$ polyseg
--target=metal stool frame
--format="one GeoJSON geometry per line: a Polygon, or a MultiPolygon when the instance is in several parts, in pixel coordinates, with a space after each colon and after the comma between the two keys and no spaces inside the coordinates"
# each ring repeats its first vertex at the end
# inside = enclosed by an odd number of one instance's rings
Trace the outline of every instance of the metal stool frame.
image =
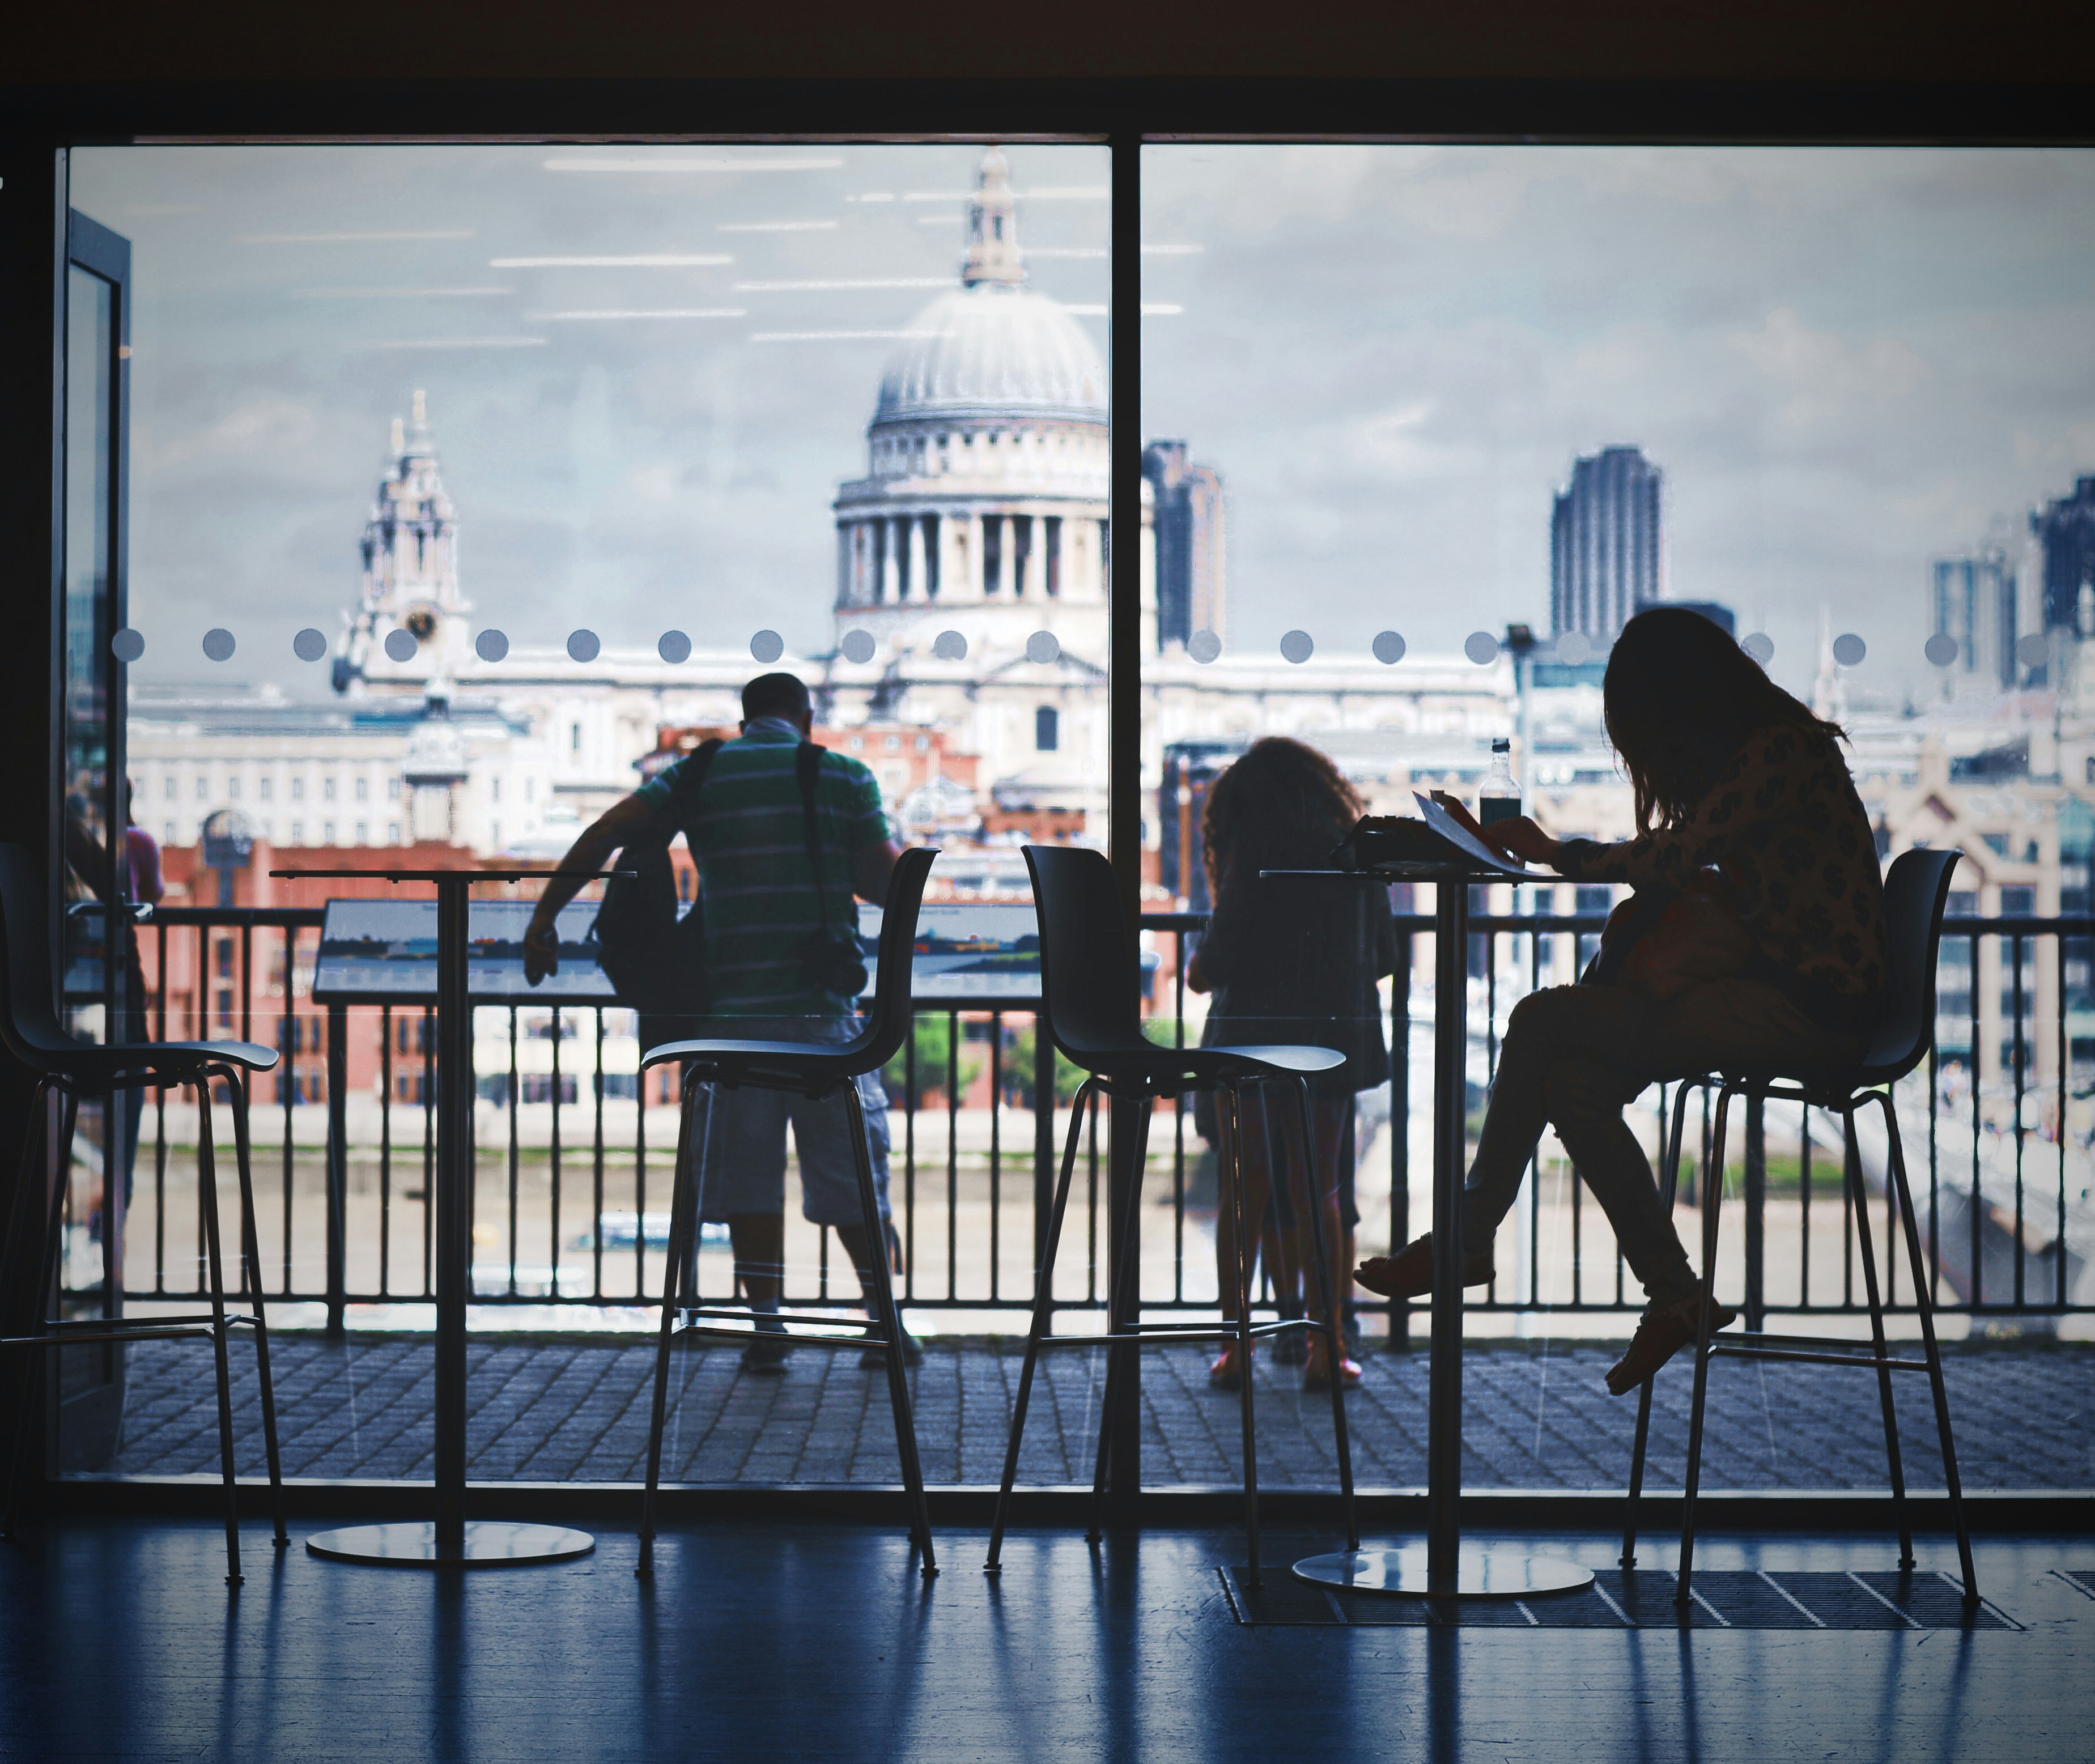
{"type": "Polygon", "coordinates": [[[682,1067],[683,1088],[641,1522],[638,1576],[651,1577],[671,1348],[675,1335],[749,1343],[757,1314],[747,1307],[679,1304],[687,1262],[691,1261],[712,1121],[711,1091],[695,1162],[692,1160],[692,1124],[702,1087],[792,1091],[817,1100],[841,1091],[849,1115],[865,1231],[874,1266],[873,1317],[864,1322],[822,1317],[822,1333],[785,1334],[795,1348],[882,1351],[913,1540],[927,1579],[938,1572],[904,1361],[906,1339],[897,1307],[856,1077],[884,1065],[899,1048],[911,1026],[912,956],[917,912],[936,849],[917,847],[901,854],[891,879],[881,932],[873,1003],[866,1030],[852,1042],[837,1045],[699,1039],[668,1043],[645,1052],[642,1069],[675,1063],[682,1067]]]}
{"type": "MultiPolygon", "coordinates": [[[[28,1235],[26,1213],[41,1161],[53,1170],[46,1193],[45,1230],[32,1270],[39,1326],[33,1334],[0,1339],[0,1350],[36,1350],[147,1339],[208,1338],[213,1344],[229,1587],[242,1584],[228,1343],[233,1327],[254,1327],[276,1548],[289,1545],[252,1187],[246,1074],[269,1070],[278,1062],[275,1049],[242,1042],[98,1044],[79,1042],[62,1030],[54,1010],[40,860],[24,847],[0,844],[0,949],[6,959],[5,984],[0,986],[0,1040],[37,1074],[4,1249],[0,1248],[0,1278],[12,1281],[28,1235]],[[55,1318],[65,1188],[81,1098],[176,1085],[194,1086],[198,1098],[199,1191],[211,1304],[209,1314],[141,1318],[55,1318]],[[223,1270],[211,1085],[225,1082],[233,1117],[241,1211],[242,1286],[250,1314],[229,1314],[223,1270]],[[47,1156],[49,1098],[63,1098],[55,1158],[47,1156]]],[[[4,1533],[13,1537],[26,1457],[28,1406],[37,1385],[26,1363],[20,1383],[4,1533]]],[[[115,1204],[113,1167],[106,1171],[107,1204],[115,1204]]]]}
{"type": "MultiPolygon", "coordinates": [[[[1914,851],[1896,860],[1886,883],[1886,917],[1891,965],[1884,1021],[1862,1065],[1851,1074],[1707,1074],[1680,1082],[1667,1138],[1661,1199],[1670,1213],[1675,1195],[1688,1094],[1697,1090],[1718,1092],[1713,1140],[1702,1193],[1703,1300],[1699,1313],[1675,1601],[1683,1609],[1692,1596],[1692,1569],[1710,1361],[1720,1356],[1871,1368],[1876,1373],[1902,1570],[1915,1566],[1892,1379],[1892,1372],[1925,1372],[1930,1383],[1967,1604],[1979,1598],[1934,1314],[1933,1296],[1914,1211],[1892,1093],[1895,1082],[1916,1068],[1932,1041],[1936,959],[1950,877],[1961,853],[1914,851]],[[1842,1116],[1845,1146],[1844,1181],[1854,1219],[1872,1329],[1868,1351],[1843,1338],[1760,1334],[1741,1339],[1713,1336],[1714,1294],[1728,1112],[1733,1098],[1792,1100],[1842,1116]],[[1855,1139],[1854,1116],[1874,1103],[1883,1113],[1888,1135],[1888,1196],[1903,1235],[1924,1350],[1921,1359],[1892,1354],[1888,1345],[1875,1250],[1855,1139]]],[[[1645,1469],[1654,1376],[1641,1386],[1632,1455],[1622,1565],[1635,1566],[1638,1512],[1645,1469]]]]}
{"type": "MultiPolygon", "coordinates": [[[[1119,994],[1131,1000],[1135,951],[1121,917],[1108,864],[1102,855],[1078,847],[1025,847],[1040,922],[1043,1021],[1057,1050],[1088,1074],[1075,1100],[1047,1231],[985,1571],[998,1574],[1034,1372],[1043,1348],[1223,1341],[1238,1348],[1248,1579],[1254,1589],[1260,1583],[1252,1343],[1299,1327],[1320,1330],[1326,1339],[1343,1509],[1349,1550],[1360,1547],[1343,1382],[1344,1338],[1324,1239],[1307,1077],[1343,1065],[1344,1056],[1331,1050],[1293,1046],[1171,1049],[1145,1039],[1130,1012],[1122,1023],[1119,994]],[[1153,1102],[1187,1090],[1217,1090],[1229,1099],[1235,1165],[1230,1191],[1236,1248],[1237,1315],[1234,1325],[1139,1321],[1138,1257],[1124,1253],[1108,1315],[1127,1322],[1102,1335],[1052,1335],[1053,1273],[1086,1112],[1104,1095],[1140,1103],[1133,1163],[1138,1178],[1129,1184],[1117,1241],[1135,1244],[1153,1102]],[[1252,1324],[1250,1277],[1257,1247],[1243,1208],[1241,1091],[1247,1085],[1284,1084],[1294,1095],[1322,1317],[1252,1324]]],[[[1109,1457],[1108,1418],[1114,1409],[1115,1373],[1109,1365],[1096,1450],[1088,1537],[1100,1539],[1109,1457]]]]}

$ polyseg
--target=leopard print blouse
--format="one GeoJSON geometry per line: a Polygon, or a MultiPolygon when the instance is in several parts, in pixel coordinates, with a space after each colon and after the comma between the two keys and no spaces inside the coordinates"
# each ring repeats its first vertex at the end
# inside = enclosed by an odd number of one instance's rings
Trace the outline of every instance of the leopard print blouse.
{"type": "Polygon", "coordinates": [[[1731,884],[1756,951],[1750,973],[1777,986],[1814,1020],[1842,1028],[1866,1026],[1876,1016],[1885,982],[1887,957],[1881,875],[1871,827],[1834,738],[1806,728],[1779,723],[1750,734],[1703,799],[1681,823],[1614,845],[1581,839],[1564,841],[1558,872],[1571,880],[1679,887],[1698,869],[1714,865],[1731,884]]]}

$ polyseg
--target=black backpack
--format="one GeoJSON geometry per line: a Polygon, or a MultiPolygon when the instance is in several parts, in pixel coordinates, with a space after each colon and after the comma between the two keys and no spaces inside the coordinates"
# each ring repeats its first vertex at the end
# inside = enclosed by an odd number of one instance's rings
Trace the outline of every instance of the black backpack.
{"type": "Polygon", "coordinates": [[[667,811],[656,817],[660,832],[650,830],[627,842],[617,867],[634,873],[611,879],[588,935],[596,944],[599,965],[614,987],[619,1003],[650,1016],[703,1017],[710,1003],[702,891],[681,918],[669,843],[695,814],[706,773],[723,742],[716,738],[703,743],[677,770],[667,811]]]}

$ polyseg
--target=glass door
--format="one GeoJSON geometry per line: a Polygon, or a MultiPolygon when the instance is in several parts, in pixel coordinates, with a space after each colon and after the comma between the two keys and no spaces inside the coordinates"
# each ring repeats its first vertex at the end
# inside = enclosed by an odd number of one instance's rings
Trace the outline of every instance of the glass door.
{"type": "MultiPolygon", "coordinates": [[[[130,242],[76,211],[69,216],[66,330],[62,728],[63,803],[61,1010],[72,1033],[93,1041],[143,1034],[143,1001],[132,947],[124,707],[126,528],[130,242]]],[[[97,1295],[83,1306],[112,1316],[121,1313],[122,1230],[139,1103],[136,1092],[81,1104],[68,1188],[61,1288],[97,1295]]],[[[98,1464],[114,1452],[121,1428],[121,1350],[111,1345],[66,1351],[59,1383],[59,1450],[63,1468],[98,1464]]]]}

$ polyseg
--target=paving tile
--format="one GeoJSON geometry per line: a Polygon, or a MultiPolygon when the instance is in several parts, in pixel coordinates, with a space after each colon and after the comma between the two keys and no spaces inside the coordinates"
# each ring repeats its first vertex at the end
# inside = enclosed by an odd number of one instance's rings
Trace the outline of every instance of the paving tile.
{"type": "MultiPolygon", "coordinates": [[[[895,1479],[896,1457],[884,1376],[847,1352],[798,1352],[783,1377],[745,1376],[734,1345],[681,1345],[673,1355],[664,1474],[673,1480],[824,1483],[895,1479]]],[[[636,1479],[642,1474],[655,1359],[651,1343],[477,1339],[470,1352],[470,1473],[482,1479],[636,1479]]],[[[1606,1397],[1600,1381],[1613,1352],[1604,1345],[1474,1344],[1465,1360],[1466,1486],[1577,1490],[1619,1488],[1627,1479],[1635,1404],[1606,1397]]],[[[339,1341],[286,1334],[272,1342],[280,1434],[286,1474],[311,1477],[426,1477],[433,1453],[433,1370],[426,1338],[339,1341]]],[[[1875,1381],[1849,1369],[1718,1361],[1712,1365],[1704,1486],[1741,1489],[1875,1487],[1888,1480],[1875,1381]]],[[[1958,1346],[1945,1357],[1961,1466],[1968,1487],[2086,1488],[2095,1484],[2095,1346],[2001,1342],[1958,1346]]],[[[1000,1475],[1021,1358],[1015,1344],[945,1344],[933,1339],[909,1378],[926,1476],[934,1481],[993,1484],[1000,1475]]],[[[107,1470],[148,1474],[211,1472],[218,1462],[210,1356],[187,1343],[139,1343],[129,1350],[124,1444],[107,1470]]],[[[1144,1479],[1155,1483],[1230,1482],[1240,1474],[1238,1397],[1209,1387],[1201,1348],[1161,1348],[1143,1356],[1144,1479]]],[[[1373,1355],[1364,1386],[1347,1397],[1357,1480],[1364,1486],[1417,1486],[1425,1479],[1426,1354],[1373,1355]]],[[[1036,1374],[1019,1473],[1027,1483],[1088,1483],[1091,1473],[1104,1357],[1074,1351],[1045,1357],[1036,1374]]],[[[1260,1362],[1253,1380],[1261,1483],[1269,1487],[1326,1486],[1336,1477],[1328,1396],[1301,1389],[1299,1371],[1260,1362]]],[[[1661,1378],[1653,1416],[1651,1487],[1677,1486],[1684,1456],[1690,1379],[1683,1366],[1661,1378]]],[[[1925,1382],[1909,1379],[1897,1392],[1902,1453],[1914,1487],[1940,1486],[1940,1460],[1925,1382]]],[[[263,1471],[259,1388],[250,1352],[235,1352],[235,1431],[242,1474],[263,1471]]]]}

